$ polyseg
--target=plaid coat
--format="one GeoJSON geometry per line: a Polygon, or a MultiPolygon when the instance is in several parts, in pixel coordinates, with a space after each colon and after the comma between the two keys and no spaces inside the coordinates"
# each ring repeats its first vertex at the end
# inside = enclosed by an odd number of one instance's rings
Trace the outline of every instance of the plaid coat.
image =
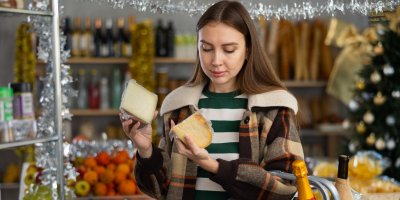
{"type": "MultiPolygon", "coordinates": [[[[262,94],[248,96],[248,109],[244,113],[240,124],[239,143],[239,159],[230,161],[218,160],[219,168],[217,174],[210,174],[210,179],[219,184],[235,199],[290,199],[296,191],[296,187],[288,182],[270,174],[268,170],[279,170],[290,173],[292,170],[291,165],[294,160],[304,159],[303,150],[299,137],[294,115],[297,111],[297,102],[291,94],[283,90],[279,90],[262,94]]],[[[135,170],[135,175],[139,188],[148,195],[158,199],[194,199],[197,171],[197,165],[182,155],[178,154],[173,138],[169,136],[170,126],[170,120],[174,120],[176,125],[198,109],[197,104],[203,88],[205,84],[193,87],[182,86],[168,95],[164,101],[160,112],[164,120],[164,134],[158,147],[153,146],[153,152],[151,158],[143,159],[138,154],[135,170]]]]}

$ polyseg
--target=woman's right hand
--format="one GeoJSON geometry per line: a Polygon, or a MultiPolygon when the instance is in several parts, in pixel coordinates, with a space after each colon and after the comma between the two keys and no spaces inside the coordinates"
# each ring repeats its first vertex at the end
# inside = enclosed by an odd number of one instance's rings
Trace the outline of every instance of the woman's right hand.
{"type": "MultiPolygon", "coordinates": [[[[151,124],[146,124],[145,126],[141,127],[141,122],[133,120],[134,119],[125,119],[121,118],[122,114],[120,112],[120,118],[122,125],[124,133],[128,136],[138,150],[139,155],[143,158],[148,158],[151,156],[152,152],[152,128],[151,124]]],[[[156,117],[158,112],[156,111],[154,114],[154,118],[156,117]]]]}

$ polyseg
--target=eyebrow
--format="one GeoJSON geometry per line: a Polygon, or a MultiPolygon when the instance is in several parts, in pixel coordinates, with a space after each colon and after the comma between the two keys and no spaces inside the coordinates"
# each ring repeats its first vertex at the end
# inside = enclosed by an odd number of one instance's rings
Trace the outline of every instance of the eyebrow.
{"type": "MultiPolygon", "coordinates": [[[[229,42],[231,43],[226,43],[221,46],[235,46],[240,45],[236,42],[229,42]]],[[[204,40],[200,40],[200,42],[210,45],[212,45],[212,44],[204,40]]]]}

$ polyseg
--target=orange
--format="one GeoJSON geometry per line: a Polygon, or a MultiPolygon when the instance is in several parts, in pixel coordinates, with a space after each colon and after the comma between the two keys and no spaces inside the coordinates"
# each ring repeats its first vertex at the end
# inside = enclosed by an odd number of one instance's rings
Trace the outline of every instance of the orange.
{"type": "Polygon", "coordinates": [[[132,195],[136,193],[137,189],[136,183],[134,181],[130,180],[126,180],[122,182],[121,182],[118,187],[118,190],[119,194],[126,195],[132,195]]]}
{"type": "Polygon", "coordinates": [[[108,170],[115,171],[116,167],[116,164],[114,163],[109,163],[106,168],[108,170]]]}
{"type": "Polygon", "coordinates": [[[107,194],[107,185],[105,183],[99,182],[95,184],[94,189],[94,195],[97,196],[103,196],[107,194]]]}
{"type": "Polygon", "coordinates": [[[103,151],[102,151],[98,153],[96,157],[97,162],[99,165],[103,165],[105,166],[109,163],[111,159],[109,154],[107,152],[103,151]]]}
{"type": "Polygon", "coordinates": [[[92,170],[88,170],[90,171],[87,171],[84,175],[83,179],[89,183],[89,184],[94,185],[98,180],[98,174],[94,171],[92,170]]]}
{"type": "Polygon", "coordinates": [[[95,166],[93,170],[99,175],[103,174],[106,170],[106,168],[102,166],[96,166],[96,168],[95,166]]]}
{"type": "Polygon", "coordinates": [[[113,189],[109,190],[108,189],[106,196],[115,196],[116,194],[115,190],[113,189]]]}
{"type": "Polygon", "coordinates": [[[110,170],[106,169],[108,170],[104,170],[106,171],[100,175],[100,180],[104,183],[108,184],[113,182],[114,178],[114,172],[110,170]]]}
{"type": "Polygon", "coordinates": [[[119,172],[119,171],[124,173],[127,174],[130,172],[130,168],[128,164],[126,163],[122,163],[118,165],[115,171],[118,172],[119,172]]]}
{"type": "Polygon", "coordinates": [[[88,168],[93,169],[96,165],[97,167],[97,162],[95,158],[92,156],[87,157],[84,161],[84,165],[88,168]]]}
{"type": "Polygon", "coordinates": [[[134,159],[129,159],[128,158],[127,163],[129,166],[131,171],[134,171],[135,161],[134,159]]]}
{"type": "Polygon", "coordinates": [[[119,150],[116,154],[113,160],[115,162],[113,163],[119,164],[124,163],[129,159],[129,155],[127,151],[125,150],[119,150]]]}
{"type": "Polygon", "coordinates": [[[127,179],[127,174],[123,172],[119,171],[118,171],[113,175],[115,175],[114,180],[115,183],[118,184],[122,182],[127,179]]]}

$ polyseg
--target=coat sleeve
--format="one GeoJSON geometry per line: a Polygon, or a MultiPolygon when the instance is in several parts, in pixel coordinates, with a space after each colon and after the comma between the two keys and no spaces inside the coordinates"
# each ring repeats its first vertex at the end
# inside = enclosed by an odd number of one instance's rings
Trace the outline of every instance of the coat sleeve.
{"type": "Polygon", "coordinates": [[[169,122],[170,118],[170,114],[166,114],[163,116],[164,120],[164,134],[160,141],[158,147],[153,145],[153,152],[150,158],[145,159],[140,157],[137,152],[136,159],[135,172],[135,177],[137,184],[141,191],[148,195],[157,199],[165,199],[168,192],[168,188],[170,180],[168,173],[170,169],[171,163],[170,155],[171,151],[171,141],[168,135],[170,129],[169,122]]]}
{"type": "MultiPolygon", "coordinates": [[[[240,158],[236,160],[228,161],[218,159],[219,167],[217,173],[210,176],[210,179],[220,184],[227,192],[231,194],[234,199],[290,199],[296,191],[296,187],[287,181],[271,174],[269,170],[279,170],[284,172],[291,173],[292,169],[291,165],[294,160],[300,159],[304,159],[303,151],[299,137],[294,115],[290,109],[284,108],[279,108],[257,114],[257,126],[256,130],[258,134],[249,134],[250,140],[258,140],[258,142],[251,142],[259,144],[259,157],[256,161],[250,158],[240,158]]],[[[255,128],[247,127],[250,131],[255,128]]],[[[255,148],[254,146],[249,148],[255,148]]]]}

